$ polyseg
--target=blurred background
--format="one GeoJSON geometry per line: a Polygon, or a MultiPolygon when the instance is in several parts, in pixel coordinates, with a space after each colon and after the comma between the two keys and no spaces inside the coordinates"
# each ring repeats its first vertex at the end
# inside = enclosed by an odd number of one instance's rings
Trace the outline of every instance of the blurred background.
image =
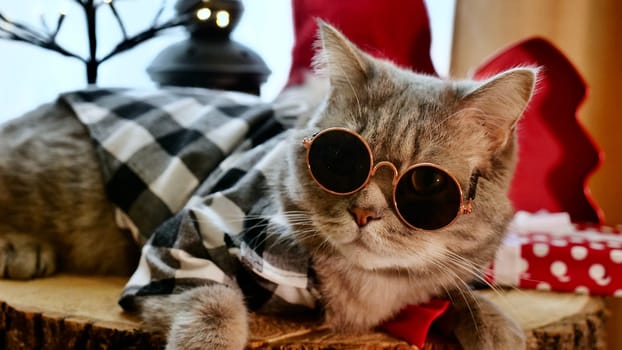
{"type": "MultiPolygon", "coordinates": [[[[0,100],[4,106],[0,110],[0,121],[15,117],[39,104],[54,100],[59,93],[79,89],[86,86],[84,66],[80,61],[24,43],[5,40],[0,40],[0,100]]],[[[246,45],[260,55],[272,72],[261,91],[262,99],[271,100],[280,92],[286,82],[289,72],[293,39],[292,15],[290,0],[242,0],[244,11],[241,21],[232,34],[232,39],[246,45]]],[[[60,13],[66,14],[62,28],[57,39],[58,43],[85,56],[88,51],[87,36],[82,9],[71,0],[28,0],[24,1],[0,0],[0,13],[11,19],[29,23],[36,27],[41,27],[41,18],[45,19],[49,26],[54,26],[60,13]]],[[[181,28],[174,28],[165,33],[113,58],[101,65],[99,72],[98,85],[104,87],[155,87],[145,69],[164,48],[186,37],[187,33],[181,28]]],[[[454,0],[426,1],[431,18],[433,35],[433,59],[440,74],[448,74],[453,26],[454,0]]],[[[128,33],[133,33],[149,27],[161,3],[153,0],[116,0],[115,4],[120,15],[125,22],[128,33]]],[[[105,53],[112,49],[122,35],[111,12],[103,8],[98,11],[97,39],[99,52],[105,53]]],[[[161,18],[165,19],[175,15],[173,0],[168,0],[161,18]]]]}

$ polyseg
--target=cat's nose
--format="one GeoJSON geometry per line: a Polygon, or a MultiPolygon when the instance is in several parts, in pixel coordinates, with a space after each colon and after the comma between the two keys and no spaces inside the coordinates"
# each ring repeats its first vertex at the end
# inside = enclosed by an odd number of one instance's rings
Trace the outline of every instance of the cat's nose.
{"type": "Polygon", "coordinates": [[[366,225],[371,221],[381,219],[381,215],[378,210],[376,210],[365,208],[355,207],[351,207],[349,210],[357,224],[360,228],[366,225]]]}

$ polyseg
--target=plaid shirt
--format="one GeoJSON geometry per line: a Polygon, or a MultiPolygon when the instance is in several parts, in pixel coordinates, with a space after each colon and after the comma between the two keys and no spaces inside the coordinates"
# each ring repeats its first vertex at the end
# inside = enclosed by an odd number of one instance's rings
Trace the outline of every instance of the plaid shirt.
{"type": "Polygon", "coordinates": [[[97,89],[69,93],[61,96],[61,100],[69,104],[78,118],[87,128],[95,144],[105,180],[107,194],[118,209],[117,221],[120,226],[131,231],[142,248],[142,255],[137,269],[122,292],[120,305],[131,311],[138,296],[178,293],[188,288],[213,283],[221,283],[240,286],[251,309],[291,307],[295,305],[310,308],[317,308],[317,292],[308,253],[293,240],[289,227],[269,196],[266,173],[279,157],[284,157],[286,129],[281,121],[288,116],[253,96],[237,93],[188,88],[173,88],[154,90],[97,89]]]}

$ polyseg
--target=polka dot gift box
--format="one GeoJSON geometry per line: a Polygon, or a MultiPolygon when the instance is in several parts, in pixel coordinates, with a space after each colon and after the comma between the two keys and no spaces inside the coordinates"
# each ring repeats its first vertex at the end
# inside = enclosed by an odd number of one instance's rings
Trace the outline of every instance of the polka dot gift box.
{"type": "Polygon", "coordinates": [[[567,213],[555,214],[529,214],[525,212],[518,212],[512,224],[510,232],[504,244],[498,253],[488,278],[497,285],[508,285],[526,288],[622,297],[622,236],[617,228],[597,225],[573,225],[567,213]]]}

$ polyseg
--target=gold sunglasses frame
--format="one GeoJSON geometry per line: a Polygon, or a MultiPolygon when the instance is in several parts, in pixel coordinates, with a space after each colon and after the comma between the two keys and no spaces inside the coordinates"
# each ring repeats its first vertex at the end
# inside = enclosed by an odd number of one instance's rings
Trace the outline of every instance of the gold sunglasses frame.
{"type": "Polygon", "coordinates": [[[324,191],[335,195],[344,196],[350,195],[360,191],[367,186],[378,169],[384,166],[388,167],[393,171],[392,190],[392,200],[394,209],[400,220],[409,227],[413,229],[429,231],[434,231],[448,226],[452,224],[462,215],[470,214],[472,211],[472,207],[479,175],[476,173],[471,176],[469,193],[465,202],[461,185],[455,177],[448,171],[439,165],[432,163],[419,163],[411,165],[400,174],[396,166],[392,163],[388,161],[381,161],[375,164],[371,148],[366,140],[356,132],[350,129],[341,127],[331,127],[323,130],[309,137],[305,137],[302,142],[306,150],[306,162],[308,171],[311,177],[318,186],[324,191]],[[397,186],[402,177],[414,169],[423,166],[432,167],[446,174],[454,183],[458,190],[460,200],[458,210],[453,219],[445,225],[434,229],[424,229],[411,224],[401,215],[396,199],[396,194],[397,186]],[[354,190],[346,193],[332,191],[320,183],[315,177],[311,168],[309,157],[311,146],[315,139],[326,133],[335,131],[340,131],[348,133],[356,137],[361,141],[367,150],[370,162],[370,168],[366,179],[362,184],[354,190]]]}

